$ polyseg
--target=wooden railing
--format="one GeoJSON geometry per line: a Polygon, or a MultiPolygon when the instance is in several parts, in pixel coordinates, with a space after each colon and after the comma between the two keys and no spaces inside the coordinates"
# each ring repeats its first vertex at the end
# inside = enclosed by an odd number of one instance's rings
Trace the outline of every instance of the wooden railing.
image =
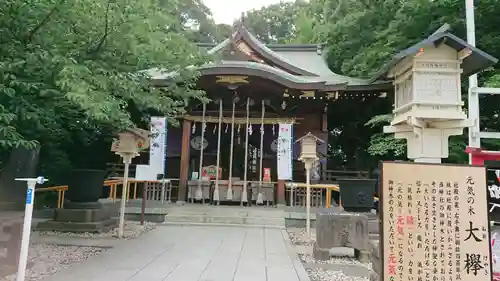
{"type": "MultiPolygon", "coordinates": [[[[178,188],[178,179],[167,179],[164,187],[161,180],[141,180],[130,179],[128,182],[128,188],[127,201],[132,197],[134,200],[138,198],[138,195],[139,185],[143,184],[142,188],[146,188],[146,196],[147,200],[164,201],[172,201],[173,191],[178,188]]],[[[110,194],[109,199],[116,200],[117,198],[117,187],[113,185],[110,189],[110,194]]]]}
{"type": "Polygon", "coordinates": [[[56,191],[57,193],[57,208],[63,208],[64,204],[65,193],[68,189],[68,186],[66,185],[61,185],[63,186],[58,186],[43,188],[39,188],[35,189],[35,194],[43,192],[56,191]]]}
{"type": "MultiPolygon", "coordinates": [[[[178,179],[167,179],[165,186],[159,180],[151,181],[146,181],[131,179],[128,182],[128,187],[127,200],[132,198],[136,199],[143,196],[138,196],[138,184],[144,184],[143,188],[146,188],[146,196],[147,200],[164,201],[171,202],[173,193],[176,199],[177,194],[173,192],[178,188],[178,179]]],[[[53,191],[57,191],[57,208],[64,208],[65,193],[68,189],[68,185],[62,185],[60,186],[56,186],[44,188],[37,188],[35,191],[36,193],[53,191]]],[[[108,198],[116,201],[118,186],[121,185],[123,189],[123,179],[110,179],[103,182],[103,187],[109,187],[109,194],[108,198]]]]}
{"type": "MultiPolygon", "coordinates": [[[[35,194],[43,192],[56,191],[57,193],[57,208],[64,208],[64,206],[65,194],[68,189],[68,185],[59,185],[61,186],[56,186],[44,188],[39,188],[35,189],[35,194]]],[[[120,180],[116,180],[112,179],[114,180],[105,180],[103,184],[103,187],[109,187],[111,191],[115,190],[114,191],[114,195],[116,198],[116,190],[117,185],[124,183],[120,180]]],[[[110,198],[111,198],[112,191],[110,193],[110,198]]]]}

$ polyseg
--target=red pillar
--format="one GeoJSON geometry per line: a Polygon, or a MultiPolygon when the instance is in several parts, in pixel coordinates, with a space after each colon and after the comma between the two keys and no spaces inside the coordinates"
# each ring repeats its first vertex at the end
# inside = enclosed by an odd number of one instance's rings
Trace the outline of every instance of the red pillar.
{"type": "Polygon", "coordinates": [[[286,205],[285,194],[285,181],[283,180],[278,180],[277,185],[277,191],[276,189],[277,194],[276,198],[277,202],[277,205],[286,205]]]}

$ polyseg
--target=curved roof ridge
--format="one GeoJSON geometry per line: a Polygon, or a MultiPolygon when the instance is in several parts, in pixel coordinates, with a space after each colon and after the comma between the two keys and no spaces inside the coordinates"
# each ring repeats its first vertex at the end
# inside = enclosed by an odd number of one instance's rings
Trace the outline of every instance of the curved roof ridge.
{"type": "Polygon", "coordinates": [[[278,54],[262,43],[254,36],[243,26],[240,26],[237,31],[248,43],[252,45],[251,47],[259,53],[263,57],[269,60],[278,66],[288,71],[299,75],[310,76],[319,76],[316,74],[296,66],[289,61],[278,54]]]}
{"type": "Polygon", "coordinates": [[[208,51],[207,53],[210,55],[212,55],[216,53],[224,48],[229,44],[231,40],[230,38],[226,38],[226,39],[209,50],[208,51]]]}
{"type": "Polygon", "coordinates": [[[200,68],[209,68],[221,66],[228,67],[248,67],[261,70],[281,76],[288,80],[293,81],[299,83],[313,83],[320,82],[324,83],[327,81],[323,78],[318,76],[308,76],[304,77],[298,76],[291,74],[284,70],[277,68],[264,64],[256,62],[242,61],[231,61],[223,60],[215,64],[214,62],[205,64],[200,68]]]}

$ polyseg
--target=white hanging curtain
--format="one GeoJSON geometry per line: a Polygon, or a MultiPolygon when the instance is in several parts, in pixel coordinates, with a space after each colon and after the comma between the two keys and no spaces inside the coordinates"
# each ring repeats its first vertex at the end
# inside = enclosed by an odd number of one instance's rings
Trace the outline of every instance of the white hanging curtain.
{"type": "Polygon", "coordinates": [[[200,154],[199,166],[198,177],[198,183],[197,188],[195,192],[195,199],[198,200],[202,200],[203,198],[202,183],[203,178],[202,175],[203,166],[204,148],[204,140],[206,125],[205,117],[206,111],[206,104],[204,103],[203,102],[202,121],[201,127],[200,154]]]}
{"type": "Polygon", "coordinates": [[[243,205],[243,202],[248,202],[247,193],[247,180],[248,160],[248,156],[249,136],[249,129],[250,131],[249,122],[249,114],[250,98],[247,98],[246,107],[246,135],[245,142],[246,140],[245,146],[244,167],[244,183],[241,197],[241,201],[240,204],[243,205]]]}
{"type": "Polygon", "coordinates": [[[233,161],[234,132],[235,112],[235,101],[233,98],[232,107],[232,111],[231,130],[230,151],[230,156],[229,177],[229,183],[226,198],[228,200],[232,200],[233,196],[232,181],[233,161]]]}
{"type": "Polygon", "coordinates": [[[263,169],[263,148],[264,130],[264,126],[265,106],[265,102],[266,101],[262,100],[261,105],[262,106],[261,113],[261,117],[260,138],[260,157],[259,162],[260,160],[259,171],[259,182],[257,200],[256,204],[262,204],[263,202],[262,186],[262,182],[263,178],[262,179],[263,169]]]}
{"type": "Polygon", "coordinates": [[[222,123],[223,105],[222,100],[219,100],[219,113],[218,134],[217,152],[216,165],[216,179],[213,200],[217,202],[218,206],[220,204],[219,193],[219,183],[220,177],[219,179],[220,158],[221,137],[222,123]]]}

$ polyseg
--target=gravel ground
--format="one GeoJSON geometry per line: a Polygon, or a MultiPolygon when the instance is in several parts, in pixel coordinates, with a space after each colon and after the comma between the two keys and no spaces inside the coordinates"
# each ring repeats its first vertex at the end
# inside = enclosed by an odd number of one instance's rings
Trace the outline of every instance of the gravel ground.
{"type": "Polygon", "coordinates": [[[368,269],[372,269],[372,264],[370,263],[363,263],[351,257],[331,257],[329,260],[325,261],[321,261],[315,260],[311,254],[299,254],[299,256],[300,260],[304,263],[313,264],[328,264],[349,265],[357,265],[362,266],[368,269]]]}
{"type": "MultiPolygon", "coordinates": [[[[62,246],[42,244],[31,244],[29,252],[29,259],[32,264],[31,268],[27,270],[26,281],[38,281],[74,264],[85,260],[91,257],[99,254],[105,250],[104,248],[75,246],[62,246]]],[[[117,228],[109,232],[97,234],[98,233],[75,233],[48,231],[37,233],[41,236],[76,237],[103,239],[107,238],[112,239],[117,236],[117,228]]],[[[127,221],[125,225],[124,233],[125,239],[131,239],[139,236],[144,233],[152,230],[156,228],[156,224],[147,222],[142,227],[139,222],[131,221],[127,221]]],[[[0,281],[14,281],[16,278],[16,273],[0,279],[0,281]]]]}
{"type": "Polygon", "coordinates": [[[369,278],[363,277],[358,277],[348,276],[343,273],[344,272],[338,271],[334,271],[326,270],[319,268],[316,268],[312,269],[305,269],[308,273],[311,280],[312,281],[369,281],[369,278]]]}
{"type": "Polygon", "coordinates": [[[308,245],[312,246],[316,240],[316,236],[315,229],[311,229],[311,237],[308,237],[307,233],[305,228],[287,228],[287,231],[291,240],[293,244],[300,245],[308,245]]]}
{"type": "MultiPolygon", "coordinates": [[[[113,238],[117,237],[118,229],[116,228],[109,232],[105,233],[74,233],[66,232],[46,231],[37,233],[41,236],[69,236],[73,237],[94,238],[113,238]]],[[[132,221],[125,221],[124,236],[127,239],[135,238],[146,232],[150,231],[156,228],[156,223],[145,222],[144,226],[140,226],[140,222],[132,221]]]]}
{"type": "MultiPolygon", "coordinates": [[[[311,281],[369,281],[369,278],[363,277],[347,276],[341,271],[325,270],[327,269],[319,268],[310,268],[306,269],[310,277],[311,281]]],[[[326,261],[319,261],[314,259],[312,254],[308,253],[300,253],[298,255],[302,263],[313,264],[325,264],[348,265],[353,265],[362,266],[368,269],[372,269],[372,263],[364,263],[360,262],[354,258],[346,256],[347,257],[332,257],[326,261]]],[[[311,228],[311,237],[308,236],[305,228],[288,228],[287,231],[293,244],[303,246],[310,247],[312,253],[312,248],[316,238],[315,230],[311,228]]]]}
{"type": "MultiPolygon", "coordinates": [[[[67,246],[62,246],[38,244],[30,245],[29,256],[29,260],[32,264],[31,268],[27,270],[26,281],[38,281],[63,269],[68,267],[73,264],[83,261],[104,251],[105,249],[101,248],[89,247],[67,246]]],[[[2,281],[12,281],[16,280],[16,273],[0,279],[2,281]]]]}

